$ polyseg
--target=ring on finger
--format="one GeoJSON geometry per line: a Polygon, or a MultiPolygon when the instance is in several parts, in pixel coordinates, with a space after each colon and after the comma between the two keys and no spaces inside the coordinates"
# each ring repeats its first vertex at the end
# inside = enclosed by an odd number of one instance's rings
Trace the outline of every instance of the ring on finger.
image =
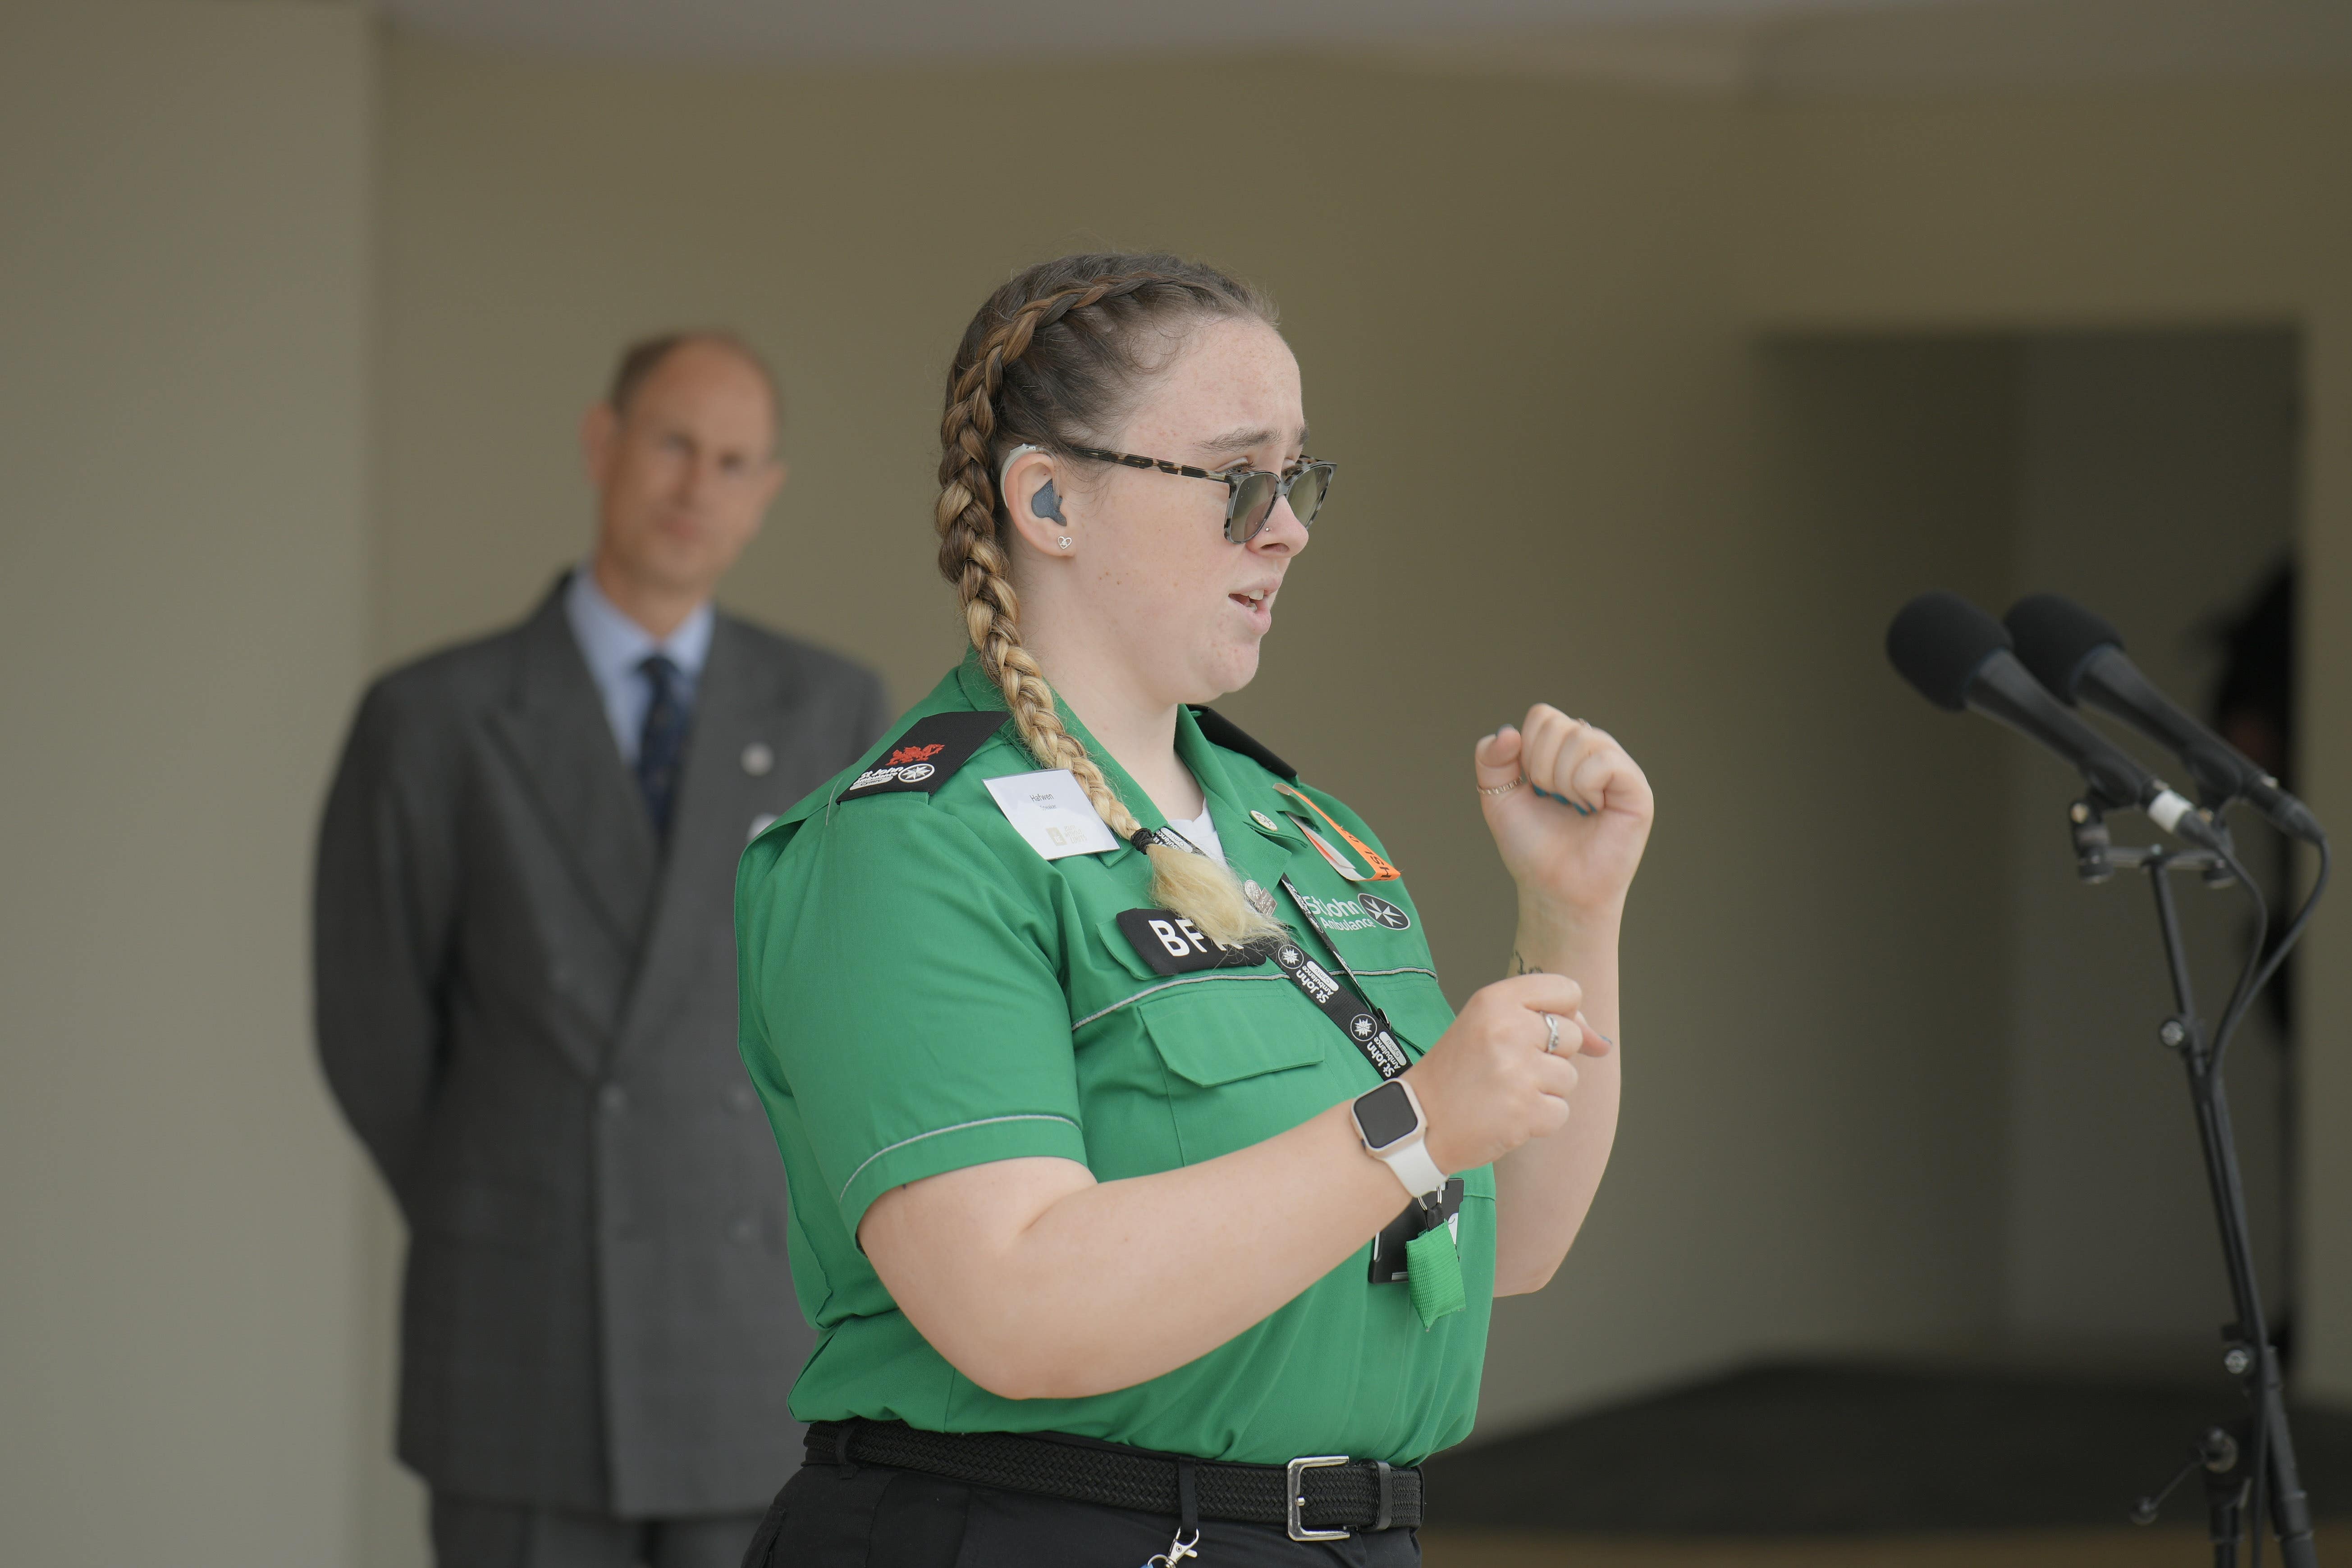
{"type": "Polygon", "coordinates": [[[1559,1042],[1559,1023],[1558,1016],[1547,1013],[1543,1015],[1548,1033],[1547,1042],[1545,1047],[1547,1054],[1556,1054],[1559,1042]]]}
{"type": "Polygon", "coordinates": [[[1517,788],[1525,780],[1525,774],[1520,774],[1506,784],[1498,786],[1478,786],[1481,795],[1492,797],[1504,795],[1517,788]]]}

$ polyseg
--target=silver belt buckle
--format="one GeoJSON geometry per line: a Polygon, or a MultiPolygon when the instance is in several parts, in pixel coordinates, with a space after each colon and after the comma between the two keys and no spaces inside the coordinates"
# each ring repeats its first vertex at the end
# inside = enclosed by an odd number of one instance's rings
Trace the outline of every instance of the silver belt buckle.
{"type": "Polygon", "coordinates": [[[1301,1520],[1305,1501],[1302,1486],[1302,1473],[1308,1468],[1340,1467],[1351,1463],[1350,1457],[1342,1455],[1296,1458],[1286,1466],[1286,1523],[1290,1539],[1302,1542],[1349,1539],[1352,1532],[1345,1530],[1328,1531],[1305,1529],[1301,1520]]]}

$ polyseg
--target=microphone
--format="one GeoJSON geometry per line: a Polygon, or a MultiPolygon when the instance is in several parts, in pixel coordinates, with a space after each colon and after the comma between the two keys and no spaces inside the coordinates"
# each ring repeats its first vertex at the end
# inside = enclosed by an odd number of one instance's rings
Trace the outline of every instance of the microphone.
{"type": "Polygon", "coordinates": [[[1931,701],[1954,711],[1970,709],[2008,725],[2048,748],[2081,772],[2094,801],[2104,807],[2137,806],[2164,830],[2206,848],[2223,848],[2219,833],[2189,803],[2058,702],[2011,652],[2010,633],[2000,623],[1957,595],[1937,591],[1916,596],[1894,617],[1886,637],[1887,654],[1894,668],[1931,701]]]}
{"type": "Polygon", "coordinates": [[[2166,697],[2125,654],[2122,637],[2110,623],[2076,603],[2054,594],[2037,594],[2017,601],[2004,618],[2020,660],[2051,692],[2070,705],[2085,701],[2116,718],[2179,755],[2206,802],[2216,807],[2243,796],[2283,833],[2315,844],[2326,836],[2311,811],[2263,769],[2166,697]]]}

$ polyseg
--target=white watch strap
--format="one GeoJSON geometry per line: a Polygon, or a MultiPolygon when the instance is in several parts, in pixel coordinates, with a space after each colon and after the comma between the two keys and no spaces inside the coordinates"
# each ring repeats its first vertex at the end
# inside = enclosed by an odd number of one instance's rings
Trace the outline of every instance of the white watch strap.
{"type": "Polygon", "coordinates": [[[1396,1175],[1410,1195],[1417,1200],[1443,1189],[1448,1178],[1426,1151],[1423,1138],[1415,1137],[1409,1142],[1375,1154],[1396,1175]]]}

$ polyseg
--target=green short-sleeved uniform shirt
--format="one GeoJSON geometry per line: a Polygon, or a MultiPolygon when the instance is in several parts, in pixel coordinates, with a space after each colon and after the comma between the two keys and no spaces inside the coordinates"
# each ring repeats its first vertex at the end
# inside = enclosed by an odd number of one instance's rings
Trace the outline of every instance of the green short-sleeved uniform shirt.
{"type": "MultiPolygon", "coordinates": [[[[1119,913],[1150,905],[1149,858],[1130,847],[1047,860],[1012,826],[984,781],[1037,770],[1008,721],[928,789],[842,795],[918,722],[937,714],[1003,712],[1002,700],[969,657],[864,760],[769,827],[744,853],[737,889],[742,1054],[773,1127],[792,1188],[791,1260],[800,1300],[821,1338],[791,1397],[800,1419],[887,1418],[937,1431],[1057,1431],[1206,1458],[1277,1464],[1310,1453],[1414,1463],[1466,1436],[1473,1419],[1492,1298],[1495,1226],[1492,1170],[1468,1172],[1457,1235],[1469,1307],[1423,1330],[1403,1285],[1370,1282],[1370,1244],[1266,1320],[1192,1363],[1136,1386],[1086,1398],[1009,1400],[974,1385],[932,1348],[900,1312],[855,1240],[866,1207],[891,1188],[952,1169],[1025,1155],[1078,1160],[1104,1183],[1205,1161],[1277,1135],[1380,1083],[1365,1057],[1271,962],[1171,975],[1157,973],[1117,923],[1119,913]]],[[[1434,1043],[1453,1020],[1404,881],[1351,881],[1312,843],[1302,822],[1362,871],[1334,824],[1381,849],[1360,820],[1212,715],[1209,729],[1245,751],[1212,742],[1191,711],[1179,713],[1178,752],[1204,789],[1227,859],[1240,876],[1269,890],[1309,953],[1337,968],[1302,900],[1412,1055],[1434,1043]]],[[[1096,747],[1108,777],[1144,826],[1166,825],[1148,796],[1096,747]]],[[[1188,1288],[1219,1289],[1206,1273],[1188,1288]]]]}

